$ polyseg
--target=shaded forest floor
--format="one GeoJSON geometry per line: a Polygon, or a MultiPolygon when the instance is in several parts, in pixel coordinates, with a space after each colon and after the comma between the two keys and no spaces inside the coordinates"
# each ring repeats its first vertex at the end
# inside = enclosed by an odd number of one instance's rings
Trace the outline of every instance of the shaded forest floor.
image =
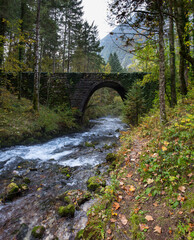
{"type": "Polygon", "coordinates": [[[192,145],[194,129],[193,100],[192,92],[188,97],[182,100],[175,109],[167,109],[168,117],[168,123],[164,126],[160,126],[159,116],[159,112],[153,112],[143,119],[140,125],[127,132],[123,132],[121,136],[121,146],[116,154],[117,158],[116,162],[110,166],[110,173],[112,180],[112,184],[104,189],[104,194],[99,197],[99,202],[90,210],[88,223],[85,229],[78,234],[78,239],[105,239],[109,240],[114,239],[144,239],[149,240],[186,239],[190,240],[194,238],[194,228],[193,216],[194,212],[193,163],[193,145],[192,145]]]}
{"type": "Polygon", "coordinates": [[[37,143],[41,141],[45,141],[54,137],[58,136],[76,129],[79,129],[75,122],[72,111],[64,106],[63,108],[57,109],[57,108],[52,110],[44,106],[40,106],[39,112],[34,112],[31,101],[23,98],[19,101],[16,95],[12,94],[4,88],[0,87],[0,147],[6,147],[18,144],[30,144],[37,143]]]}

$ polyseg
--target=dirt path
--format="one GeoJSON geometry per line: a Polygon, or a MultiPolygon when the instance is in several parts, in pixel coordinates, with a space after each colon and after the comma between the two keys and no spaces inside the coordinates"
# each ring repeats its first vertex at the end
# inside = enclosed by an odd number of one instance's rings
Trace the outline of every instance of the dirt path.
{"type": "Polygon", "coordinates": [[[148,140],[141,139],[137,136],[133,141],[132,147],[125,155],[125,157],[120,169],[117,174],[117,178],[119,182],[119,189],[117,193],[117,198],[115,202],[113,202],[112,209],[112,217],[110,220],[106,230],[106,240],[118,239],[127,240],[133,239],[160,240],[174,239],[172,236],[178,216],[182,216],[180,210],[173,210],[168,208],[163,200],[165,196],[165,194],[153,197],[149,193],[146,197],[141,195],[151,183],[147,184],[143,183],[138,171],[139,161],[139,157],[143,148],[146,151],[148,140]]]}

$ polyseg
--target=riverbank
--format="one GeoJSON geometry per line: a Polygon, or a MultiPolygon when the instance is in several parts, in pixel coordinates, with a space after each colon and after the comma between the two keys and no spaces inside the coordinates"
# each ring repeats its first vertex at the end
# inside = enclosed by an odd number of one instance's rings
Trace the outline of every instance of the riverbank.
{"type": "Polygon", "coordinates": [[[76,123],[73,112],[65,106],[62,108],[52,110],[40,105],[40,109],[38,113],[33,110],[31,101],[23,98],[20,100],[18,100],[17,96],[12,94],[4,88],[0,88],[0,148],[5,147],[21,144],[32,144],[45,141],[51,139],[55,137],[64,135],[66,133],[72,132],[78,130],[80,127],[76,123]]]}
{"type": "Polygon", "coordinates": [[[160,126],[159,116],[159,112],[155,111],[143,119],[140,125],[130,131],[123,133],[121,137],[121,147],[117,153],[117,157],[115,169],[110,174],[112,177],[112,184],[105,189],[105,194],[93,208],[89,212],[89,220],[85,229],[80,234],[78,239],[105,239],[109,240],[114,239],[152,239],[156,240],[175,239],[186,239],[191,240],[194,236],[193,222],[194,204],[193,171],[193,149],[192,144],[194,128],[193,99],[192,92],[181,102],[173,109],[167,108],[168,122],[165,126],[160,126]]]}

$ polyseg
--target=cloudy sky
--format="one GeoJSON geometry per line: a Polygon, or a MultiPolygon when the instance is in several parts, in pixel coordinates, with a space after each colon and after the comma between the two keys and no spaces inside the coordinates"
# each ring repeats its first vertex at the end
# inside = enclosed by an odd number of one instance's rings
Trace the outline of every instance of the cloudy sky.
{"type": "Polygon", "coordinates": [[[98,26],[99,34],[100,39],[101,39],[107,35],[112,29],[108,24],[107,21],[107,11],[108,5],[107,0],[83,0],[84,12],[84,17],[90,24],[94,21],[96,26],[98,26]]]}

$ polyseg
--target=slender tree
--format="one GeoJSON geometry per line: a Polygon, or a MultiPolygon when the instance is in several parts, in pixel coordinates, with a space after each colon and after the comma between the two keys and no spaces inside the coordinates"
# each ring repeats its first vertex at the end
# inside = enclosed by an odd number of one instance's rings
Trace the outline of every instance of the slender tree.
{"type": "Polygon", "coordinates": [[[169,1],[169,36],[170,54],[170,70],[171,88],[171,107],[173,107],[177,104],[176,89],[176,74],[175,57],[175,49],[174,32],[174,25],[173,14],[173,10],[172,1],[169,1]]]}
{"type": "Polygon", "coordinates": [[[40,10],[41,0],[37,0],[37,9],[36,26],[36,34],[35,51],[35,62],[34,79],[34,85],[33,102],[33,106],[34,110],[38,111],[39,109],[39,41],[40,23],[40,10]]]}

